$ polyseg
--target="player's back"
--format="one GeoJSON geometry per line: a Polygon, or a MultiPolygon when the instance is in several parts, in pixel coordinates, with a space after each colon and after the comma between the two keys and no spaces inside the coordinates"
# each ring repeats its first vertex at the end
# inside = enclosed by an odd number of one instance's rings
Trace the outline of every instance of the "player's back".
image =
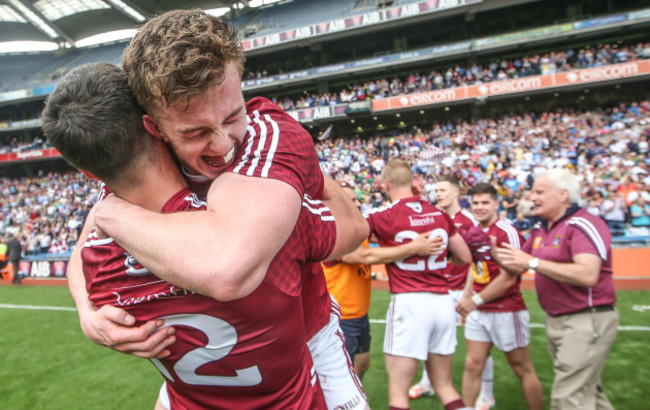
{"type": "Polygon", "coordinates": [[[370,211],[365,215],[370,227],[371,232],[375,233],[381,246],[398,246],[412,240],[422,233],[431,232],[431,236],[440,236],[443,240],[444,244],[442,253],[429,256],[411,256],[386,265],[391,293],[420,292],[448,293],[448,285],[443,272],[447,265],[447,250],[448,240],[456,231],[449,215],[445,213],[421,197],[415,196],[396,201],[389,205],[370,211]]]}
{"type": "MultiPolygon", "coordinates": [[[[156,318],[164,318],[166,325],[175,326],[177,342],[169,347],[171,354],[166,358],[152,361],[166,378],[167,391],[172,408],[208,409],[255,408],[289,409],[324,408],[324,401],[304,339],[305,332],[300,294],[300,268],[311,251],[303,248],[301,244],[309,245],[304,239],[305,232],[310,227],[301,222],[307,215],[302,211],[297,227],[269,267],[269,273],[257,288],[246,297],[234,301],[222,302],[190,292],[161,280],[149,272],[110,239],[90,239],[82,251],[90,298],[98,306],[109,304],[124,308],[135,316],[139,323],[156,318]]],[[[187,198],[177,198],[175,210],[187,210],[187,198]]]]}

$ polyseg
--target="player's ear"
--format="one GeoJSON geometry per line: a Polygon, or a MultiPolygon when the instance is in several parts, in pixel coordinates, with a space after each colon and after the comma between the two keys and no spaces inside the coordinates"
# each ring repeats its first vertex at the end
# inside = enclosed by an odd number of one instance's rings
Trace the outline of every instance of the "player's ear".
{"type": "Polygon", "coordinates": [[[163,141],[167,141],[161,131],[158,125],[154,119],[148,114],[143,114],[143,125],[146,131],[154,137],[163,141]]]}

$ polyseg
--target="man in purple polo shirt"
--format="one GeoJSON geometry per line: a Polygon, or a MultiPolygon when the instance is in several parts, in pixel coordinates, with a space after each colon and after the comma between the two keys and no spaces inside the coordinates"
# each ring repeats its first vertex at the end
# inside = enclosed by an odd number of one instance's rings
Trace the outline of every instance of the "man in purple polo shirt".
{"type": "Polygon", "coordinates": [[[498,249],[495,255],[501,265],[520,272],[530,269],[536,272],[535,281],[539,302],[546,313],[545,321],[548,347],[554,366],[555,376],[551,396],[551,409],[614,409],[601,387],[601,376],[607,357],[617,335],[619,316],[615,307],[616,297],[612,274],[611,243],[612,237],[605,222],[578,206],[580,188],[576,177],[568,169],[552,169],[539,174],[533,186],[531,198],[534,204],[534,213],[543,220],[535,227],[521,250],[508,245],[498,249]]]}

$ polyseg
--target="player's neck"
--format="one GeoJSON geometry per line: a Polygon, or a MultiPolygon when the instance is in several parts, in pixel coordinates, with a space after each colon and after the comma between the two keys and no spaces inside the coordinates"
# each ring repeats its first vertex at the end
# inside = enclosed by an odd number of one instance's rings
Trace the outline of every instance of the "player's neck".
{"type": "Polygon", "coordinates": [[[479,223],[481,228],[483,229],[487,229],[493,225],[498,219],[498,217],[496,214],[493,216],[488,220],[484,222],[481,222],[479,223]]]}
{"type": "Polygon", "coordinates": [[[441,209],[449,215],[453,217],[459,212],[461,211],[461,209],[460,204],[456,201],[451,203],[448,207],[441,209]]]}
{"type": "Polygon", "coordinates": [[[158,151],[157,161],[152,161],[151,166],[143,166],[137,178],[138,183],[130,184],[119,192],[115,192],[121,197],[131,203],[156,212],[160,212],[167,201],[187,184],[180,171],[176,163],[172,158],[167,149],[158,151]]]}
{"type": "Polygon", "coordinates": [[[130,201],[142,207],[156,212],[160,212],[169,199],[186,186],[186,182],[181,178],[172,182],[170,179],[165,179],[159,178],[149,182],[149,183],[138,192],[134,192],[134,201],[130,201]]]}
{"type": "Polygon", "coordinates": [[[391,189],[390,194],[389,192],[390,200],[391,202],[395,202],[402,199],[409,198],[414,196],[413,192],[410,187],[407,189],[391,189]]]}

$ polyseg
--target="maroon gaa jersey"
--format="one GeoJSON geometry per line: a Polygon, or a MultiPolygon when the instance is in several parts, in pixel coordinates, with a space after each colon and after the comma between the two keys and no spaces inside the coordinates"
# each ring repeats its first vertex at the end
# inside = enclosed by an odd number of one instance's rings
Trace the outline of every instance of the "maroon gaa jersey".
{"type": "Polygon", "coordinates": [[[442,253],[426,257],[414,255],[386,265],[391,293],[421,292],[448,293],[448,284],[443,272],[447,266],[448,238],[456,233],[456,229],[449,215],[439,209],[423,198],[415,196],[396,201],[389,205],[368,211],[365,215],[370,227],[370,232],[375,234],[381,246],[397,246],[412,240],[422,233],[433,231],[431,235],[443,237],[444,243],[444,249],[442,253]]]}
{"type": "MultiPolygon", "coordinates": [[[[238,150],[237,159],[229,170],[237,174],[275,179],[288,183],[296,189],[302,198],[304,193],[316,199],[321,199],[324,181],[312,137],[297,121],[268,99],[261,97],[255,97],[246,103],[248,122],[246,137],[238,150]]],[[[308,340],[330,320],[331,301],[320,262],[306,264],[303,268],[302,298],[305,315],[305,324],[307,329],[306,340],[308,340]]]]}
{"type": "MultiPolygon", "coordinates": [[[[449,262],[443,273],[447,279],[449,288],[451,290],[463,290],[467,279],[467,275],[470,265],[471,264],[461,265],[455,265],[449,262]]],[[[466,230],[478,225],[478,222],[469,210],[465,209],[462,209],[451,218],[457,230],[466,230]]]]}
{"type": "MultiPolygon", "coordinates": [[[[138,324],[154,318],[164,318],[165,326],[175,326],[177,342],[169,347],[171,355],[163,359],[152,360],[167,381],[167,389],[172,409],[206,409],[259,408],[282,409],[326,408],[322,394],[305,341],[305,331],[300,293],[301,268],[305,263],[327,257],[334,245],[336,230],[332,215],[321,202],[304,200],[299,220],[290,237],[273,260],[264,279],[252,293],[238,300],[222,302],[189,291],[162,280],[150,272],[110,238],[100,239],[93,232],[82,250],[82,259],[90,298],[98,308],[106,304],[123,308],[135,316],[138,324]]],[[[168,201],[162,212],[186,211],[205,207],[186,187],[168,201]]]]}
{"type": "Polygon", "coordinates": [[[321,198],[324,181],[312,137],[301,125],[283,110],[268,99],[261,97],[255,97],[246,103],[248,124],[245,138],[237,152],[237,159],[230,168],[229,171],[237,174],[275,179],[288,183],[296,189],[301,195],[305,193],[316,199],[321,198]]]}
{"type": "MultiPolygon", "coordinates": [[[[523,310],[527,309],[520,291],[520,285],[521,277],[517,276],[516,282],[499,297],[478,307],[477,310],[488,312],[510,312],[523,310]]],[[[500,269],[496,262],[495,263],[486,252],[486,256],[481,260],[474,260],[472,264],[473,288],[476,292],[480,292],[485,287],[500,274],[500,269]]],[[[523,238],[511,222],[503,219],[497,219],[487,230],[488,236],[496,238],[496,245],[500,247],[505,243],[521,249],[523,238]]]]}
{"type": "Polygon", "coordinates": [[[542,259],[560,263],[572,263],[574,256],[582,253],[596,255],[602,259],[601,271],[596,285],[592,287],[575,286],[559,282],[540,274],[535,274],[535,284],[539,302],[544,311],[551,315],[558,315],[577,312],[593,306],[606,305],[615,305],[616,297],[612,274],[612,259],[611,250],[612,236],[605,222],[600,218],[574,205],[567,213],[548,230],[543,223],[536,225],[523,248],[527,252],[542,259]]]}

